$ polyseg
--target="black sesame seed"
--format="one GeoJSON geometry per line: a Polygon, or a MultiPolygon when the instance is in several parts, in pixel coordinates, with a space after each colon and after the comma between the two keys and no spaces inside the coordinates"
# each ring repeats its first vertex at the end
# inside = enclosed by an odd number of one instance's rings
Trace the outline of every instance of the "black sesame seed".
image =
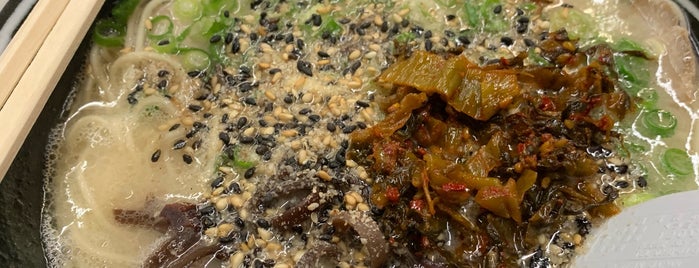
{"type": "Polygon", "coordinates": [[[256,222],[257,225],[262,228],[267,229],[271,227],[271,224],[265,219],[261,219],[263,218],[259,219],[256,222]]]}
{"type": "Polygon", "coordinates": [[[258,120],[258,124],[262,127],[267,127],[268,125],[267,121],[263,119],[259,119],[261,120],[258,120]]]}
{"type": "Polygon", "coordinates": [[[431,30],[427,30],[424,34],[423,37],[426,39],[428,39],[432,37],[433,35],[432,31],[431,30]]]}
{"type": "Polygon", "coordinates": [[[468,37],[464,36],[460,36],[458,37],[457,38],[457,42],[458,40],[461,44],[465,45],[469,45],[471,42],[468,37]]]}
{"type": "Polygon", "coordinates": [[[138,99],[135,96],[135,94],[138,92],[133,92],[129,93],[127,97],[127,101],[128,103],[133,105],[134,104],[138,103],[138,99]]]}
{"type": "Polygon", "coordinates": [[[225,113],[224,113],[221,118],[220,122],[223,123],[227,123],[229,119],[229,114],[225,113]]]}
{"type": "Polygon", "coordinates": [[[520,8],[516,8],[516,15],[519,16],[523,15],[524,13],[524,11],[520,8]]]}
{"type": "Polygon", "coordinates": [[[624,164],[620,165],[617,165],[613,166],[612,170],[616,173],[620,174],[624,174],[627,173],[628,169],[628,165],[624,164]]]}
{"type": "Polygon", "coordinates": [[[316,114],[312,114],[307,117],[313,122],[319,122],[321,119],[320,115],[316,114]]]}
{"type": "Polygon", "coordinates": [[[157,76],[161,78],[166,76],[170,74],[169,71],[165,70],[159,70],[157,74],[157,76]]]}
{"type": "Polygon", "coordinates": [[[239,141],[243,144],[251,144],[255,142],[254,138],[247,136],[241,136],[239,139],[239,141]]]}
{"type": "Polygon", "coordinates": [[[242,189],[241,189],[239,184],[235,182],[232,182],[229,186],[228,188],[229,192],[236,193],[234,194],[238,194],[242,193],[242,189]]]}
{"type": "Polygon", "coordinates": [[[328,58],[331,56],[326,52],[322,51],[318,51],[317,54],[319,57],[324,58],[328,58]]]}
{"type": "Polygon", "coordinates": [[[229,32],[226,35],[224,40],[225,44],[231,44],[233,41],[234,37],[233,33],[229,32]]]}
{"type": "Polygon", "coordinates": [[[389,27],[387,22],[385,21],[384,21],[381,26],[380,29],[380,31],[385,33],[386,32],[388,31],[389,27]]]}
{"type": "Polygon", "coordinates": [[[322,23],[322,19],[320,15],[314,13],[314,14],[311,15],[311,21],[314,26],[320,26],[322,23]]]}
{"type": "Polygon", "coordinates": [[[534,41],[530,39],[526,38],[524,39],[524,43],[527,47],[531,47],[535,45],[534,41]]]}
{"type": "Polygon", "coordinates": [[[451,21],[457,18],[456,17],[456,16],[452,14],[448,14],[447,16],[446,14],[446,19],[447,21],[451,21]]]}
{"type": "Polygon", "coordinates": [[[351,133],[356,130],[357,126],[355,125],[348,125],[350,126],[345,126],[342,130],[343,133],[347,134],[351,133]]]}
{"type": "Polygon", "coordinates": [[[157,162],[159,159],[161,154],[161,150],[159,149],[157,150],[152,154],[151,159],[152,162],[157,162]]]}
{"type": "Polygon", "coordinates": [[[424,47],[426,51],[431,51],[433,47],[433,44],[431,40],[430,39],[426,39],[424,43],[424,47]]]}
{"type": "Polygon", "coordinates": [[[306,61],[301,60],[297,61],[297,69],[302,73],[308,76],[313,76],[312,67],[311,63],[310,63],[306,61]]]}
{"type": "Polygon", "coordinates": [[[274,69],[270,69],[268,73],[271,75],[273,75],[282,71],[281,69],[277,68],[272,68],[274,69]]]}
{"type": "Polygon", "coordinates": [[[646,178],[643,176],[639,177],[636,181],[637,185],[642,188],[645,188],[648,184],[646,178]]]}
{"type": "Polygon", "coordinates": [[[626,181],[617,181],[615,184],[616,187],[623,188],[627,188],[630,184],[626,181]]]}
{"type": "Polygon", "coordinates": [[[179,140],[177,140],[173,145],[173,149],[178,150],[184,148],[186,145],[186,141],[181,139],[179,140]]]}
{"type": "Polygon", "coordinates": [[[244,99],[244,103],[248,104],[249,105],[256,105],[257,103],[254,97],[247,97],[244,99]]]}
{"type": "Polygon", "coordinates": [[[294,100],[293,96],[289,95],[288,95],[284,97],[283,100],[284,102],[288,104],[292,104],[294,100]]]}
{"type": "Polygon", "coordinates": [[[404,28],[409,26],[410,24],[410,23],[407,19],[403,19],[405,20],[402,20],[400,25],[404,28]]]}
{"type": "Polygon", "coordinates": [[[162,80],[158,82],[157,87],[157,88],[162,90],[163,89],[167,88],[168,82],[167,80],[162,80]]]}
{"type": "Polygon", "coordinates": [[[235,37],[232,42],[231,47],[231,53],[235,54],[239,52],[240,52],[241,46],[240,42],[238,37],[235,37]]]}
{"type": "Polygon", "coordinates": [[[512,45],[514,42],[515,41],[511,38],[506,36],[502,36],[500,40],[503,45],[508,46],[512,45]]]}
{"type": "Polygon", "coordinates": [[[238,119],[236,125],[236,126],[238,129],[242,129],[248,122],[248,118],[244,116],[243,116],[239,118],[238,119]]]}
{"type": "Polygon", "coordinates": [[[177,129],[181,126],[178,122],[177,124],[172,125],[169,130],[169,131],[173,131],[177,129]]]}
{"type": "Polygon", "coordinates": [[[190,77],[193,78],[200,76],[202,72],[200,71],[190,71],[186,74],[190,77]]]}
{"type": "Polygon", "coordinates": [[[230,144],[230,136],[225,132],[220,132],[219,135],[219,139],[226,145],[230,144]]]}
{"type": "Polygon", "coordinates": [[[370,107],[370,103],[365,101],[359,100],[355,104],[359,107],[365,108],[370,107]]]}
{"type": "Polygon", "coordinates": [[[222,39],[222,37],[220,35],[216,34],[212,36],[209,41],[211,43],[216,43],[221,41],[222,39]]]}
{"type": "Polygon", "coordinates": [[[309,108],[305,108],[301,109],[298,113],[302,115],[305,115],[311,112],[311,109],[309,108]]]}
{"type": "Polygon", "coordinates": [[[254,33],[250,33],[249,36],[250,40],[254,42],[255,41],[257,41],[259,37],[258,34],[253,32],[254,33]]]}
{"type": "Polygon", "coordinates": [[[362,36],[366,35],[366,30],[362,28],[358,28],[355,30],[358,35],[362,36]]]}
{"type": "Polygon", "coordinates": [[[255,149],[256,154],[261,155],[263,155],[269,151],[269,148],[265,145],[258,145],[255,149]]]}
{"type": "Polygon", "coordinates": [[[502,5],[498,5],[493,8],[493,13],[498,14],[502,12],[502,5]]]}
{"type": "Polygon", "coordinates": [[[366,123],[362,122],[358,122],[356,123],[359,128],[362,129],[366,129],[367,127],[366,123]]]}
{"type": "Polygon", "coordinates": [[[187,154],[183,154],[182,158],[185,163],[187,164],[191,164],[193,160],[191,156],[187,154]]]}
{"type": "Polygon", "coordinates": [[[207,205],[199,209],[198,210],[199,214],[202,215],[208,215],[212,214],[216,211],[214,207],[211,205],[207,205]]]}
{"type": "Polygon", "coordinates": [[[207,127],[206,124],[203,123],[198,121],[194,121],[196,122],[193,122],[193,127],[198,130],[198,129],[202,129],[207,127]]]}
{"type": "Polygon", "coordinates": [[[250,167],[252,168],[247,169],[244,174],[244,178],[249,179],[253,177],[255,173],[256,169],[255,167],[250,167]]]}
{"type": "Polygon", "coordinates": [[[298,49],[304,49],[305,45],[305,44],[304,40],[299,38],[299,39],[296,40],[296,45],[298,49]]]}
{"type": "Polygon", "coordinates": [[[224,179],[224,177],[218,177],[212,181],[210,185],[211,187],[212,188],[216,188],[220,187],[223,183],[224,179]]]}
{"type": "Polygon", "coordinates": [[[187,139],[194,137],[194,136],[198,131],[198,129],[196,128],[194,128],[191,130],[185,135],[187,139]]]}
{"type": "Polygon", "coordinates": [[[528,28],[528,24],[520,23],[519,22],[516,26],[516,32],[520,34],[523,34],[527,32],[528,28]]]}
{"type": "Polygon", "coordinates": [[[361,67],[361,61],[355,61],[348,67],[344,70],[343,69],[342,75],[345,75],[350,74],[354,75],[357,70],[361,67]]]}
{"type": "Polygon", "coordinates": [[[241,228],[243,228],[245,225],[244,219],[243,221],[242,218],[238,217],[235,217],[233,223],[234,221],[235,225],[241,228]]]}
{"type": "Polygon", "coordinates": [[[161,40],[156,44],[159,46],[164,46],[170,44],[170,41],[167,39],[163,39],[165,40],[161,40]]]}
{"type": "Polygon", "coordinates": [[[330,122],[326,125],[327,130],[331,132],[334,132],[336,129],[336,125],[334,123],[330,122]]]}
{"type": "Polygon", "coordinates": [[[349,141],[347,140],[343,140],[340,145],[341,147],[345,149],[349,148],[349,141]]]}
{"type": "Polygon", "coordinates": [[[195,141],[192,145],[192,147],[194,150],[198,150],[201,147],[202,141],[203,140],[199,140],[195,141]]]}
{"type": "Polygon", "coordinates": [[[193,112],[197,112],[203,109],[203,107],[199,105],[197,105],[191,104],[193,105],[189,105],[188,108],[190,110],[193,112]]]}

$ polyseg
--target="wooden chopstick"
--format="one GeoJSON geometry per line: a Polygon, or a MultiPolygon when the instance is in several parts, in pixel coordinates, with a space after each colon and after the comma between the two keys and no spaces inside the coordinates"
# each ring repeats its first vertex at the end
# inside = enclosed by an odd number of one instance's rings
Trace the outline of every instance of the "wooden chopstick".
{"type": "Polygon", "coordinates": [[[52,28],[67,5],[70,0],[39,0],[27,17],[19,30],[12,39],[0,57],[0,77],[4,83],[0,83],[0,108],[2,107],[11,93],[26,69],[29,65],[52,28]]]}
{"type": "MultiPolygon", "coordinates": [[[[104,0],[68,0],[68,2],[30,63],[12,91],[4,105],[0,110],[0,122],[4,127],[0,134],[0,180],[3,178],[24,140],[64,71],[104,2],[104,0]]],[[[40,0],[40,2],[53,2],[58,0],[40,0]]]]}

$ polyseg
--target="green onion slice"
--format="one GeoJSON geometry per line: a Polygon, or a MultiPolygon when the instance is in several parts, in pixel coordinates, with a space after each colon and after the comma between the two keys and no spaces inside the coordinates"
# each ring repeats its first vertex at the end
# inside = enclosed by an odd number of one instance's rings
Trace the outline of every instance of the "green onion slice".
{"type": "Polygon", "coordinates": [[[204,50],[198,49],[187,49],[182,51],[181,57],[182,57],[184,67],[190,70],[204,70],[208,68],[211,63],[210,56],[204,50]]]}
{"type": "Polygon", "coordinates": [[[173,29],[173,22],[169,17],[165,16],[158,16],[152,19],[151,18],[152,27],[148,35],[151,38],[155,39],[164,37],[172,33],[173,29]]]}
{"type": "Polygon", "coordinates": [[[93,33],[93,38],[96,44],[107,47],[116,47],[123,46],[124,42],[125,28],[121,25],[117,23],[113,20],[101,20],[96,23],[93,33]]]}
{"type": "Polygon", "coordinates": [[[661,164],[665,167],[667,171],[675,175],[682,176],[689,175],[693,173],[693,164],[689,156],[686,151],[676,148],[670,148],[663,153],[661,157],[661,164]]]}
{"type": "Polygon", "coordinates": [[[677,124],[677,120],[675,116],[670,113],[670,112],[658,109],[659,110],[652,110],[645,113],[642,118],[643,131],[645,135],[667,137],[672,135],[677,124]]]}

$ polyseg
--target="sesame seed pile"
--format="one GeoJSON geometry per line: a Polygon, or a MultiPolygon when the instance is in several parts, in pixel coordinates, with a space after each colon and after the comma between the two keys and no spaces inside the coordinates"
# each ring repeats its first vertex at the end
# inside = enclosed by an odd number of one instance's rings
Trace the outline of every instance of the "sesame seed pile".
{"type": "MultiPolygon", "coordinates": [[[[236,22],[231,32],[210,37],[209,43],[224,43],[228,61],[206,70],[189,70],[187,80],[194,87],[192,102],[177,104],[184,109],[183,116],[159,126],[161,132],[171,132],[183,128],[186,134],[174,142],[171,148],[161,148],[152,153],[149,161],[158,162],[164,149],[180,152],[183,166],[197,161],[196,152],[204,146],[220,149],[220,156],[210,181],[210,189],[197,207],[203,236],[210,242],[224,245],[216,257],[231,267],[292,267],[319,241],[333,243],[341,249],[339,267],[358,267],[371,266],[372,251],[366,247],[368,241],[357,241],[355,233],[341,233],[329,219],[347,210],[357,219],[381,216],[382,211],[369,203],[372,179],[365,168],[346,158],[351,132],[372,126],[383,118],[376,100],[381,97],[381,88],[373,83],[375,77],[399,56],[417,50],[466,55],[476,63],[489,64],[536,48],[537,43],[548,33],[549,23],[538,16],[541,8],[525,11],[519,1],[508,1],[491,9],[494,15],[503,17],[508,24],[505,30],[496,34],[475,30],[449,9],[429,6],[421,1],[358,1],[342,4],[326,1],[316,4],[305,1],[253,1],[249,5],[250,12],[237,14],[225,11],[225,17],[236,22]],[[288,14],[295,8],[311,11],[308,19],[288,14]],[[326,30],[330,19],[339,26],[339,31],[326,30]]],[[[140,97],[157,94],[168,96],[181,89],[172,85],[170,70],[161,69],[135,86],[126,101],[136,104],[140,97]]],[[[560,253],[581,243],[580,230],[591,226],[587,219],[572,217],[569,226],[561,227],[560,253]]],[[[540,237],[542,246],[550,242],[549,237],[540,237]]],[[[570,257],[572,250],[562,256],[570,257]]]]}

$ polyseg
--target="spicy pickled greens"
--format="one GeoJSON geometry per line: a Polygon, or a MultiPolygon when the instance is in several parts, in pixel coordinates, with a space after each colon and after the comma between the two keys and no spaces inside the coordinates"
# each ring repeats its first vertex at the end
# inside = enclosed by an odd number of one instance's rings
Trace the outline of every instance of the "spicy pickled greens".
{"type": "Polygon", "coordinates": [[[404,0],[238,1],[234,0],[122,0],[94,26],[91,48],[83,77],[66,106],[66,118],[51,135],[42,231],[50,266],[175,267],[568,267],[585,250],[587,237],[605,219],[623,211],[623,207],[697,186],[697,119],[695,54],[680,15],[667,0],[602,1],[404,0]]]}

